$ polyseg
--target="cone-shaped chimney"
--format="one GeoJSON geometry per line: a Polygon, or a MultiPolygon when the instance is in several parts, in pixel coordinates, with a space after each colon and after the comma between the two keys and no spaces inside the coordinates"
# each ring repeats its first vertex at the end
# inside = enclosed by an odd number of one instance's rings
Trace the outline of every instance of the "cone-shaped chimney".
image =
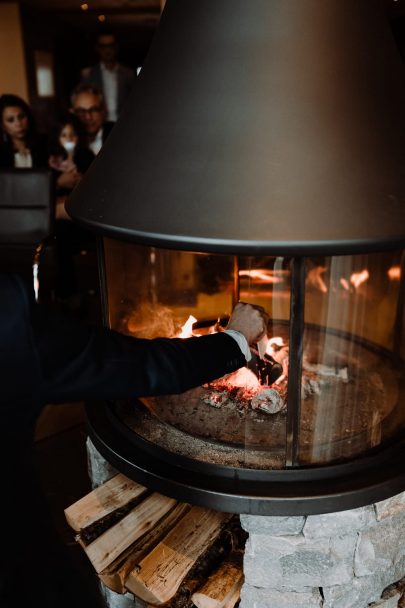
{"type": "Polygon", "coordinates": [[[202,0],[168,0],[144,67],[124,111],[98,158],[70,198],[67,211],[82,225],[109,235],[159,246],[202,251],[288,255],[366,252],[405,245],[405,72],[380,0],[202,0]]]}

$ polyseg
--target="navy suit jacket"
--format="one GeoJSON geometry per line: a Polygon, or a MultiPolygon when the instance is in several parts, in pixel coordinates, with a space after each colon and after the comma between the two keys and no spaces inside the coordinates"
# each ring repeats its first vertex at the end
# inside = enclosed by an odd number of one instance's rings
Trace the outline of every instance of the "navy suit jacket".
{"type": "Polygon", "coordinates": [[[151,340],[133,338],[105,328],[85,326],[52,310],[48,310],[35,303],[29,290],[19,276],[3,274],[0,278],[0,367],[1,373],[0,412],[7,413],[10,420],[17,417],[20,422],[31,421],[45,404],[85,400],[122,399],[144,396],[179,393],[231,372],[247,363],[236,341],[226,334],[221,333],[183,340],[162,338],[151,340]]]}
{"type": "Polygon", "coordinates": [[[2,464],[2,481],[6,496],[0,502],[0,516],[4,525],[2,531],[2,550],[0,556],[0,608],[18,608],[28,601],[43,608],[97,608],[88,590],[88,581],[82,580],[80,571],[75,571],[66,547],[57,540],[45,497],[37,480],[32,438],[36,419],[44,404],[68,401],[111,399],[180,392],[246,365],[244,357],[234,339],[223,333],[185,340],[173,339],[141,340],[99,327],[87,327],[36,304],[30,291],[19,276],[0,274],[0,370],[1,379],[0,402],[0,456],[2,464]]]}

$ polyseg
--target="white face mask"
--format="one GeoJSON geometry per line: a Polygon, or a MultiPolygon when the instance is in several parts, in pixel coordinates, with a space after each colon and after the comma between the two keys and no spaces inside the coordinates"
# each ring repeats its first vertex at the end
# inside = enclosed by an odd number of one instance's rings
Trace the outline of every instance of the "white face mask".
{"type": "Polygon", "coordinates": [[[62,144],[64,148],[68,153],[73,151],[75,147],[75,142],[71,141],[67,141],[62,144]]]}

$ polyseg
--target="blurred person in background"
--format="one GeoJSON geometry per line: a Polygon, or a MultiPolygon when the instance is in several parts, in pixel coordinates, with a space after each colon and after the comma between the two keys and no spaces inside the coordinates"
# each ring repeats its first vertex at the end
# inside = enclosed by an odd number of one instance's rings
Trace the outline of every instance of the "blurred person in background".
{"type": "Polygon", "coordinates": [[[70,219],[64,209],[64,203],[66,198],[77,184],[95,157],[94,153],[86,146],[86,139],[83,127],[79,120],[76,116],[69,112],[60,118],[56,124],[50,137],[50,154],[48,162],[55,175],[56,181],[56,199],[57,203],[56,214],[56,218],[70,219]]]}
{"type": "Polygon", "coordinates": [[[46,168],[48,165],[48,155],[47,138],[37,132],[35,121],[31,111],[27,103],[19,97],[13,94],[3,94],[0,98],[0,167],[9,168],[46,168]]]}
{"type": "Polygon", "coordinates": [[[58,270],[55,280],[55,294],[58,302],[65,308],[71,311],[79,310],[82,304],[82,298],[79,288],[77,261],[81,253],[95,247],[95,239],[94,235],[72,222],[65,210],[66,198],[78,183],[96,156],[86,145],[86,137],[82,122],[73,114],[69,112],[65,115],[61,116],[54,129],[50,139],[50,148],[49,165],[55,176],[55,215],[56,219],[54,229],[56,258],[58,270]]]}
{"type": "Polygon", "coordinates": [[[86,137],[86,146],[96,155],[97,155],[115,123],[107,120],[107,112],[103,95],[101,91],[96,86],[89,84],[80,84],[76,86],[71,95],[71,110],[77,117],[83,126],[86,137]]]}
{"type": "Polygon", "coordinates": [[[134,80],[134,74],[133,70],[119,63],[117,59],[118,53],[118,45],[114,33],[106,31],[98,34],[95,47],[99,60],[97,64],[83,69],[81,73],[81,83],[92,84],[99,88],[103,93],[107,110],[107,120],[114,122],[117,120],[125,100],[128,96],[131,90],[134,80]]]}

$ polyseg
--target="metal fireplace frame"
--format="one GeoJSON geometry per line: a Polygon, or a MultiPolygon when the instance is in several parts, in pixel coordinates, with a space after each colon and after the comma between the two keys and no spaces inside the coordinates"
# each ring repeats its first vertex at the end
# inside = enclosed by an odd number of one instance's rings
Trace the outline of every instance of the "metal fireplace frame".
{"type": "MultiPolygon", "coordinates": [[[[316,514],[355,508],[387,498],[403,490],[405,486],[405,437],[397,436],[387,444],[370,449],[366,455],[355,457],[348,461],[318,466],[299,466],[298,461],[302,358],[303,348],[305,281],[304,271],[305,257],[293,258],[292,273],[290,315],[290,337],[286,447],[286,468],[279,470],[267,470],[219,465],[198,460],[171,452],[141,436],[123,422],[117,412],[117,402],[99,402],[86,405],[89,436],[98,450],[112,465],[132,479],[155,490],[183,501],[224,511],[260,515],[301,515],[316,514]]],[[[99,267],[104,321],[107,325],[108,311],[104,249],[99,238],[99,267]]],[[[401,308],[404,302],[405,285],[404,254],[402,260],[402,278],[397,306],[396,330],[397,336],[401,332],[402,322],[401,308]]],[[[404,365],[399,355],[388,352],[398,365],[404,365]]]]}

